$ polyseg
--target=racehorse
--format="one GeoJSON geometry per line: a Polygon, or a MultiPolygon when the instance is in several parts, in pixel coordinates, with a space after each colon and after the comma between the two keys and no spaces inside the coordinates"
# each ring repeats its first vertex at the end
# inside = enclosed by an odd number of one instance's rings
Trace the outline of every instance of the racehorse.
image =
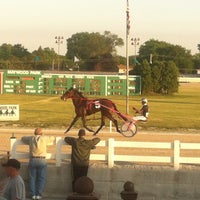
{"type": "Polygon", "coordinates": [[[61,100],[66,100],[70,98],[71,98],[74,106],[76,115],[71,123],[67,129],[66,130],[65,132],[66,134],[80,117],[82,120],[83,127],[87,129],[89,131],[95,133],[92,135],[96,135],[102,128],[105,124],[105,118],[107,118],[113,122],[116,128],[117,132],[121,133],[120,129],[118,128],[118,124],[117,120],[113,117],[115,113],[119,117],[125,121],[127,121],[127,118],[119,112],[114,103],[110,100],[103,98],[96,99],[92,100],[90,100],[83,96],[81,92],[80,92],[76,89],[72,87],[64,93],[61,97],[61,100]],[[102,113],[101,114],[101,123],[98,129],[95,131],[87,127],[86,122],[86,116],[92,115],[93,114],[98,112],[102,113]]]}

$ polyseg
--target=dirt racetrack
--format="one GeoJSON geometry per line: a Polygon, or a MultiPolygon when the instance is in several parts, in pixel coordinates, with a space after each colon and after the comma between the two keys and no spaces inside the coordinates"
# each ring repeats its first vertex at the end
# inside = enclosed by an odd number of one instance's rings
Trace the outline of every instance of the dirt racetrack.
{"type": "MultiPolygon", "coordinates": [[[[129,141],[152,142],[173,142],[174,140],[178,140],[181,142],[196,143],[200,143],[200,136],[199,131],[195,130],[186,131],[180,130],[176,132],[158,131],[148,131],[138,130],[138,132],[135,136],[131,138],[127,138],[115,132],[109,133],[109,130],[103,129],[97,136],[101,138],[101,140],[108,140],[109,138],[113,138],[118,141],[129,141]]],[[[5,128],[0,129],[0,154],[6,154],[9,150],[10,141],[10,137],[14,135],[18,140],[24,135],[32,135],[34,130],[33,129],[5,128]]],[[[149,149],[145,148],[116,148],[115,153],[119,154],[134,155],[162,156],[173,155],[173,150],[153,149],[149,149]]],[[[71,136],[77,137],[77,130],[73,130],[64,135],[64,129],[57,130],[53,129],[43,129],[44,134],[47,135],[61,136],[63,139],[66,135],[71,136]]],[[[181,156],[189,156],[200,157],[200,150],[181,150],[181,156]]],[[[102,147],[98,147],[95,151],[98,153],[106,153],[106,149],[102,147]]],[[[92,133],[88,132],[86,138],[93,138],[92,133]]]]}

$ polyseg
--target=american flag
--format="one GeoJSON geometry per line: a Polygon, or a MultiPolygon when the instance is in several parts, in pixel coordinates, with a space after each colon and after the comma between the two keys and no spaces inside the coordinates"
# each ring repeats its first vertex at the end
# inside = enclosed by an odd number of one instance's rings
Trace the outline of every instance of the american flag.
{"type": "Polygon", "coordinates": [[[129,9],[129,4],[128,0],[127,1],[127,12],[126,10],[127,16],[127,20],[126,18],[127,22],[126,20],[127,29],[126,27],[127,35],[129,35],[130,31],[130,22],[129,9]]]}

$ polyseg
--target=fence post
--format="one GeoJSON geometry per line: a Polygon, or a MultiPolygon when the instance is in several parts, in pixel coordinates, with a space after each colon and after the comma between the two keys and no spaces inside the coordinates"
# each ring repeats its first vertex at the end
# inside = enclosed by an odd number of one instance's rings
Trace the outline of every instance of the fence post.
{"type": "Polygon", "coordinates": [[[56,137],[56,157],[55,155],[56,159],[55,157],[56,161],[56,165],[57,167],[61,165],[61,159],[62,155],[61,157],[62,153],[62,138],[60,137],[56,137]]]}
{"type": "Polygon", "coordinates": [[[179,140],[175,140],[174,143],[174,169],[177,170],[179,169],[180,164],[179,160],[180,156],[180,141],[179,140]]]}
{"type": "Polygon", "coordinates": [[[108,166],[109,168],[113,167],[114,163],[114,139],[113,138],[109,138],[108,143],[108,166]]]}
{"type": "Polygon", "coordinates": [[[16,146],[15,141],[16,143],[16,138],[14,137],[14,133],[11,138],[10,136],[10,158],[15,158],[16,156],[16,146]]]}
{"type": "Polygon", "coordinates": [[[111,134],[112,132],[112,121],[110,119],[109,123],[110,121],[109,125],[110,123],[109,128],[111,134]]]}

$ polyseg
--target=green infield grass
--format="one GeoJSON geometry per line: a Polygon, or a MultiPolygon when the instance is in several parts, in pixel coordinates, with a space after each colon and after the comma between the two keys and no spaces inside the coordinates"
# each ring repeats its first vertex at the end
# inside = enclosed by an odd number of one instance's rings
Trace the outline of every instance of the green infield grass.
{"type": "MultiPolygon", "coordinates": [[[[139,126],[144,129],[155,129],[153,128],[162,129],[193,129],[200,130],[200,83],[185,83],[180,85],[178,93],[169,96],[153,95],[145,96],[148,100],[150,113],[148,122],[142,123],[140,122],[139,126]]],[[[19,104],[20,116],[19,121],[8,121],[6,122],[0,121],[0,126],[33,127],[40,126],[44,128],[52,127],[61,128],[67,127],[75,116],[74,109],[71,99],[64,101],[60,100],[60,95],[32,95],[10,94],[1,94],[0,103],[1,105],[8,104],[19,104]]],[[[108,98],[114,102],[121,113],[126,114],[126,97],[118,96],[110,96],[106,97],[102,96],[100,98],[108,98]]],[[[129,115],[133,117],[134,113],[131,106],[134,106],[140,108],[141,106],[140,100],[143,96],[139,95],[135,96],[129,97],[129,115]]],[[[87,122],[89,126],[98,126],[100,123],[100,114],[96,114],[88,117],[87,122]]],[[[81,120],[78,120],[74,127],[77,128],[81,127],[81,120]]],[[[99,98],[98,96],[86,96],[90,99],[99,98]]],[[[105,125],[109,125],[108,120],[105,125]]],[[[123,122],[119,118],[119,122],[123,122]]]]}

